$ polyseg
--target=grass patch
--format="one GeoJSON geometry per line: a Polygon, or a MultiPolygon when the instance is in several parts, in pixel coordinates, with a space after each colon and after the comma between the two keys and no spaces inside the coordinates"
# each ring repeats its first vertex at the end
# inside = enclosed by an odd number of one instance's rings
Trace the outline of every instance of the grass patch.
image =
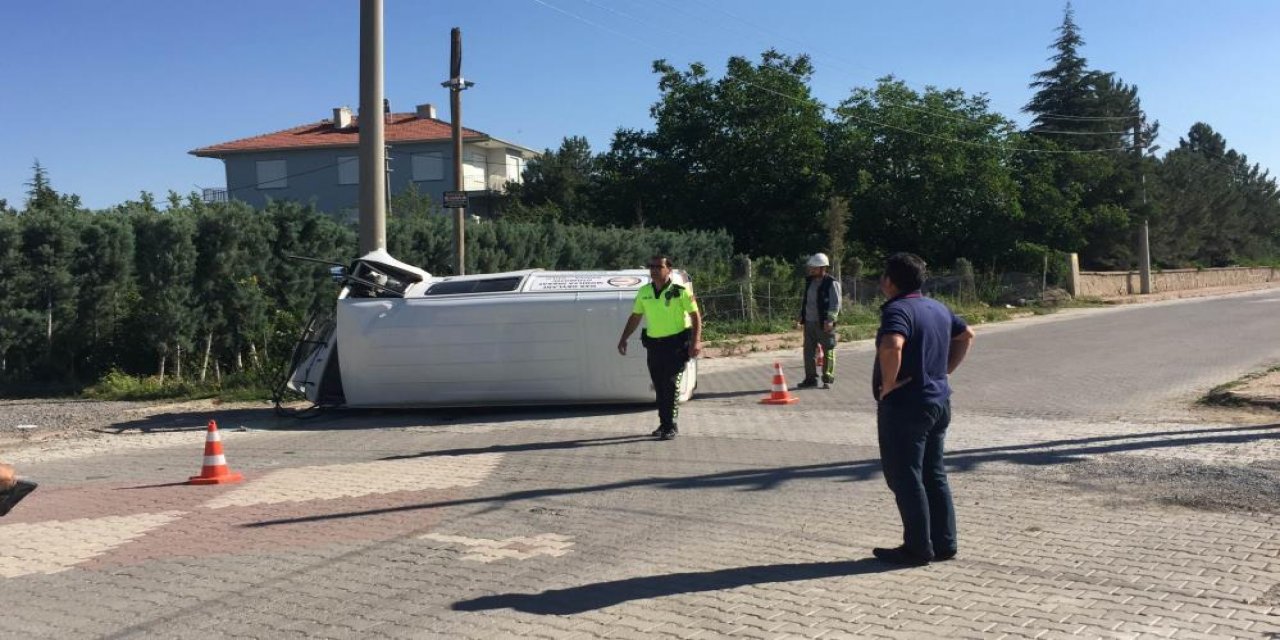
{"type": "Polygon", "coordinates": [[[273,385],[266,374],[256,371],[248,371],[224,376],[220,384],[211,378],[202,383],[196,379],[168,377],[162,381],[156,376],[134,376],[113,370],[83,392],[84,397],[102,400],[135,401],[164,400],[193,400],[215,398],[225,401],[248,401],[267,400],[271,398],[273,385]]]}
{"type": "Polygon", "coordinates": [[[1280,365],[1276,365],[1267,369],[1245,375],[1235,380],[1218,385],[1211,389],[1197,401],[1200,405],[1226,407],[1236,407],[1253,405],[1256,404],[1232,392],[1251,381],[1276,372],[1280,372],[1280,365]]]}
{"type": "Polygon", "coordinates": [[[711,322],[704,325],[702,339],[704,343],[710,343],[731,342],[741,336],[788,332],[794,328],[794,319],[776,316],[772,318],[759,318],[755,320],[729,320],[721,322],[711,322]]]}

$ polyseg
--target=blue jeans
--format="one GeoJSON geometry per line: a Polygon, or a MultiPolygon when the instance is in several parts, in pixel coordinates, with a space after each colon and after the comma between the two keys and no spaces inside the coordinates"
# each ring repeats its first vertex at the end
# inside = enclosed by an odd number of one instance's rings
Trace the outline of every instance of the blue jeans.
{"type": "Polygon", "coordinates": [[[926,403],[895,405],[882,402],[878,405],[877,418],[878,436],[884,477],[895,498],[904,528],[904,547],[918,557],[932,559],[935,555],[952,554],[957,550],[956,522],[953,503],[943,459],[945,434],[951,419],[951,409],[949,400],[940,404],[926,403]]]}

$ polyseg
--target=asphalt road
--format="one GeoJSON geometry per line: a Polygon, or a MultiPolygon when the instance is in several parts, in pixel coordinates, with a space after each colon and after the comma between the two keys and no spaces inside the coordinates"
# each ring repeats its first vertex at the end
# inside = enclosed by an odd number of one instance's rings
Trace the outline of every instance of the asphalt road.
{"type": "MultiPolygon", "coordinates": [[[[1189,407],[1210,388],[1280,362],[1280,289],[1234,295],[1114,307],[1067,310],[1053,314],[976,327],[978,337],[970,356],[953,377],[956,409],[972,415],[1046,419],[1131,420],[1187,419],[1189,407]]],[[[871,412],[875,409],[869,392],[872,346],[868,340],[841,346],[838,352],[838,390],[825,398],[811,394],[804,396],[825,407],[871,412]]],[[[708,375],[699,390],[713,395],[746,385],[747,381],[727,381],[708,375]]],[[[788,383],[795,384],[802,374],[794,357],[780,359],[788,366],[788,383]]],[[[752,354],[743,363],[779,360],[777,354],[752,354]]],[[[737,368],[727,361],[722,368],[737,368]]]]}

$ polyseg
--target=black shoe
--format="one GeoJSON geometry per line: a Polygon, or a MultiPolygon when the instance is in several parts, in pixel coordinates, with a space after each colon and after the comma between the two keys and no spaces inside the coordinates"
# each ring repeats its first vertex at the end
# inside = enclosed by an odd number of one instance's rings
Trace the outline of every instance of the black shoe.
{"type": "Polygon", "coordinates": [[[955,558],[957,554],[957,550],[952,550],[952,551],[935,554],[933,561],[937,562],[940,561],[947,561],[955,558]]]}
{"type": "Polygon", "coordinates": [[[832,388],[833,382],[834,381],[824,381],[821,388],[825,390],[828,390],[832,388]]]}
{"type": "Polygon", "coordinates": [[[816,388],[818,385],[818,380],[815,378],[807,378],[796,385],[796,389],[801,389],[816,388]]]}
{"type": "Polygon", "coordinates": [[[909,551],[904,547],[891,548],[893,549],[881,548],[873,548],[873,555],[878,559],[886,563],[904,566],[923,566],[929,564],[930,559],[919,556],[909,551]]]}
{"type": "Polygon", "coordinates": [[[38,487],[37,483],[23,480],[18,480],[14,486],[0,493],[0,516],[4,516],[17,504],[30,493],[38,487]]]}
{"type": "Polygon", "coordinates": [[[665,433],[666,429],[662,427],[660,427],[651,432],[651,436],[656,437],[661,437],[665,433]]]}
{"type": "Polygon", "coordinates": [[[663,431],[659,437],[660,440],[671,440],[677,437],[678,431],[673,429],[671,430],[663,431]]]}

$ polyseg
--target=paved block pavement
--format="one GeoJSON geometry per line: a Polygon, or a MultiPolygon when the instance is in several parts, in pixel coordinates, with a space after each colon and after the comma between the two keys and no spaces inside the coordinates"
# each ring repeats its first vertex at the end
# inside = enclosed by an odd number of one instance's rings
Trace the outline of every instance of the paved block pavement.
{"type": "MultiPolygon", "coordinates": [[[[851,344],[841,356],[841,383],[832,391],[805,391],[795,406],[764,406],[774,358],[781,358],[789,377],[801,371],[796,352],[705,362],[699,399],[682,408],[682,437],[667,443],[648,438],[655,416],[644,407],[564,408],[493,411],[352,412],[299,423],[220,415],[228,463],[246,476],[242,484],[198,487],[180,484],[201,466],[203,416],[165,416],[166,431],[101,436],[5,453],[43,486],[0,523],[0,638],[488,638],[511,637],[579,638],[1271,638],[1280,634],[1280,509],[1201,505],[1182,494],[1191,484],[1144,486],[1117,470],[1170,462],[1199,481],[1234,471],[1268,483],[1280,457],[1280,425],[1192,422],[1174,402],[1136,401],[1118,419],[1089,411],[1087,385],[1061,410],[1010,409],[998,395],[962,390],[948,447],[962,540],[958,559],[900,570],[870,559],[870,547],[895,545],[901,538],[895,507],[879,473],[871,404],[860,379],[870,351],[851,344]]],[[[984,339],[996,353],[1017,348],[993,332],[984,339]]],[[[1100,401],[1122,408],[1121,394],[1098,393],[1100,401]]]]}

